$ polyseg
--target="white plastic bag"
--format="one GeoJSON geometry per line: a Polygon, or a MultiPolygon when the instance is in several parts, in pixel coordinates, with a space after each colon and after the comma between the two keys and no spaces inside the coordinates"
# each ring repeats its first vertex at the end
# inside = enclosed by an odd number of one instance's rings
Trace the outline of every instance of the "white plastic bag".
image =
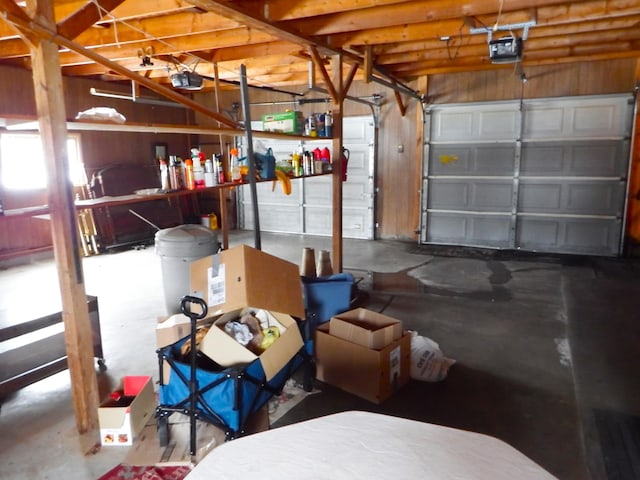
{"type": "Polygon", "coordinates": [[[78,113],[75,118],[77,120],[102,121],[123,124],[126,122],[126,118],[114,109],[109,107],[95,107],[78,113]]]}
{"type": "Polygon", "coordinates": [[[413,379],[422,381],[433,382],[444,380],[447,376],[449,368],[457,361],[444,356],[437,343],[426,337],[421,336],[416,332],[412,330],[411,345],[411,354],[410,377],[413,379]]]}

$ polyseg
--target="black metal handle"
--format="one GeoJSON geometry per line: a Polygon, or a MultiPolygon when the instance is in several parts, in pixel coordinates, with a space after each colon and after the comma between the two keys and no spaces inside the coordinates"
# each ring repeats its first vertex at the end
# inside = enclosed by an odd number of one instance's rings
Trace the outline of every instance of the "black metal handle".
{"type": "Polygon", "coordinates": [[[188,295],[183,296],[180,302],[180,311],[187,316],[192,320],[198,320],[202,319],[206,317],[208,312],[208,307],[206,303],[203,299],[196,297],[188,295]],[[201,310],[201,313],[192,312],[191,307],[192,304],[196,304],[200,306],[201,310]]]}

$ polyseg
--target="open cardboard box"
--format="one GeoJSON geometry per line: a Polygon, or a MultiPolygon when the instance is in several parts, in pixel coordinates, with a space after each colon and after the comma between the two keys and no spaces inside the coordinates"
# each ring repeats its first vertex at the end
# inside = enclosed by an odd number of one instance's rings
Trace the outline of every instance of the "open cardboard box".
{"type": "Polygon", "coordinates": [[[297,265],[248,246],[241,245],[215,255],[194,261],[191,265],[191,294],[204,298],[209,308],[208,316],[213,316],[214,323],[200,344],[200,351],[222,366],[245,364],[260,359],[267,381],[274,377],[304,345],[295,317],[303,318],[305,314],[299,270],[297,265]],[[272,320],[279,325],[280,335],[272,345],[258,356],[237,342],[220,327],[230,320],[238,317],[241,311],[246,308],[266,311],[272,320]]]}
{"type": "Polygon", "coordinates": [[[302,319],[305,315],[302,288],[298,266],[292,263],[245,245],[240,245],[215,255],[191,262],[191,287],[192,295],[202,298],[208,303],[209,317],[246,307],[258,308],[274,312],[285,313],[302,319]]]}
{"type": "Polygon", "coordinates": [[[402,321],[364,308],[359,308],[338,314],[332,317],[329,324],[329,334],[375,350],[380,349],[386,346],[402,337],[403,329],[402,321]]]}
{"type": "Polygon", "coordinates": [[[334,336],[329,333],[330,324],[326,323],[316,328],[315,343],[315,354],[318,380],[322,381],[377,404],[381,403],[409,381],[410,375],[411,334],[407,332],[400,338],[378,350],[369,348],[339,337],[334,336]]]}
{"type": "Polygon", "coordinates": [[[101,444],[108,446],[128,446],[132,445],[137,435],[143,428],[155,410],[155,399],[151,376],[124,376],[118,389],[122,394],[122,399],[118,401],[114,399],[110,399],[102,403],[98,410],[101,444]]]}

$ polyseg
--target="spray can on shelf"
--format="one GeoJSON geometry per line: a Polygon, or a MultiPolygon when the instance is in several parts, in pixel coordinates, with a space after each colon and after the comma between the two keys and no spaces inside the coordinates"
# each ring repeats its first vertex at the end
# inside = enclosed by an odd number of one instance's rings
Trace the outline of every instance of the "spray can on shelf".
{"type": "Polygon", "coordinates": [[[333,129],[332,131],[333,123],[333,118],[332,113],[331,111],[327,111],[324,116],[324,136],[327,137],[332,137],[333,135],[333,129]]]}
{"type": "Polygon", "coordinates": [[[172,190],[179,190],[184,189],[185,183],[182,161],[180,158],[172,154],[170,157],[169,169],[170,177],[170,185],[172,190]]]}
{"type": "Polygon", "coordinates": [[[215,176],[217,180],[217,183],[221,185],[225,183],[226,180],[225,175],[224,169],[222,161],[221,154],[216,154],[215,157],[214,165],[215,171],[215,176]]]}
{"type": "Polygon", "coordinates": [[[190,190],[194,190],[195,188],[193,161],[192,159],[186,159],[184,168],[186,189],[190,190]]]}
{"type": "Polygon", "coordinates": [[[206,159],[204,167],[204,177],[205,187],[210,187],[216,185],[216,180],[213,161],[212,159],[206,159]]]}

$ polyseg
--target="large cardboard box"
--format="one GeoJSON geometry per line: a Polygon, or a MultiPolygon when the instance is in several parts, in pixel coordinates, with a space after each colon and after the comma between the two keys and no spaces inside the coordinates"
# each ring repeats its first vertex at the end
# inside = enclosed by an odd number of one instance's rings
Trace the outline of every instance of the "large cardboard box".
{"type": "Polygon", "coordinates": [[[410,345],[411,335],[407,332],[401,338],[378,350],[372,349],[329,334],[329,324],[325,323],[316,329],[315,344],[315,351],[318,379],[377,404],[381,403],[409,381],[410,369],[410,345]]]}
{"type": "Polygon", "coordinates": [[[402,337],[403,327],[400,320],[363,308],[358,308],[347,312],[341,313],[332,317],[329,323],[329,333],[333,336],[339,337],[366,347],[372,349],[378,350],[386,346],[402,337]]]}
{"type": "Polygon", "coordinates": [[[191,263],[191,292],[205,299],[209,307],[209,315],[215,316],[213,325],[200,343],[200,351],[224,367],[250,363],[257,359],[261,362],[267,381],[274,377],[296,354],[304,345],[296,320],[292,317],[303,318],[305,313],[299,270],[297,265],[248,246],[241,245],[191,263]],[[268,317],[270,326],[277,326],[280,334],[273,344],[258,356],[240,344],[223,330],[224,324],[238,317],[245,308],[264,313],[268,317]]]}
{"type": "Polygon", "coordinates": [[[215,255],[191,262],[191,292],[207,301],[210,316],[232,311],[248,306],[291,315],[302,319],[305,314],[301,283],[298,265],[289,262],[246,245],[240,245],[215,255]]]}
{"type": "Polygon", "coordinates": [[[124,376],[118,389],[121,394],[120,399],[112,398],[101,404],[98,411],[101,441],[102,446],[128,446],[132,445],[138,433],[142,430],[154,411],[155,407],[155,399],[151,376],[124,376]]]}

